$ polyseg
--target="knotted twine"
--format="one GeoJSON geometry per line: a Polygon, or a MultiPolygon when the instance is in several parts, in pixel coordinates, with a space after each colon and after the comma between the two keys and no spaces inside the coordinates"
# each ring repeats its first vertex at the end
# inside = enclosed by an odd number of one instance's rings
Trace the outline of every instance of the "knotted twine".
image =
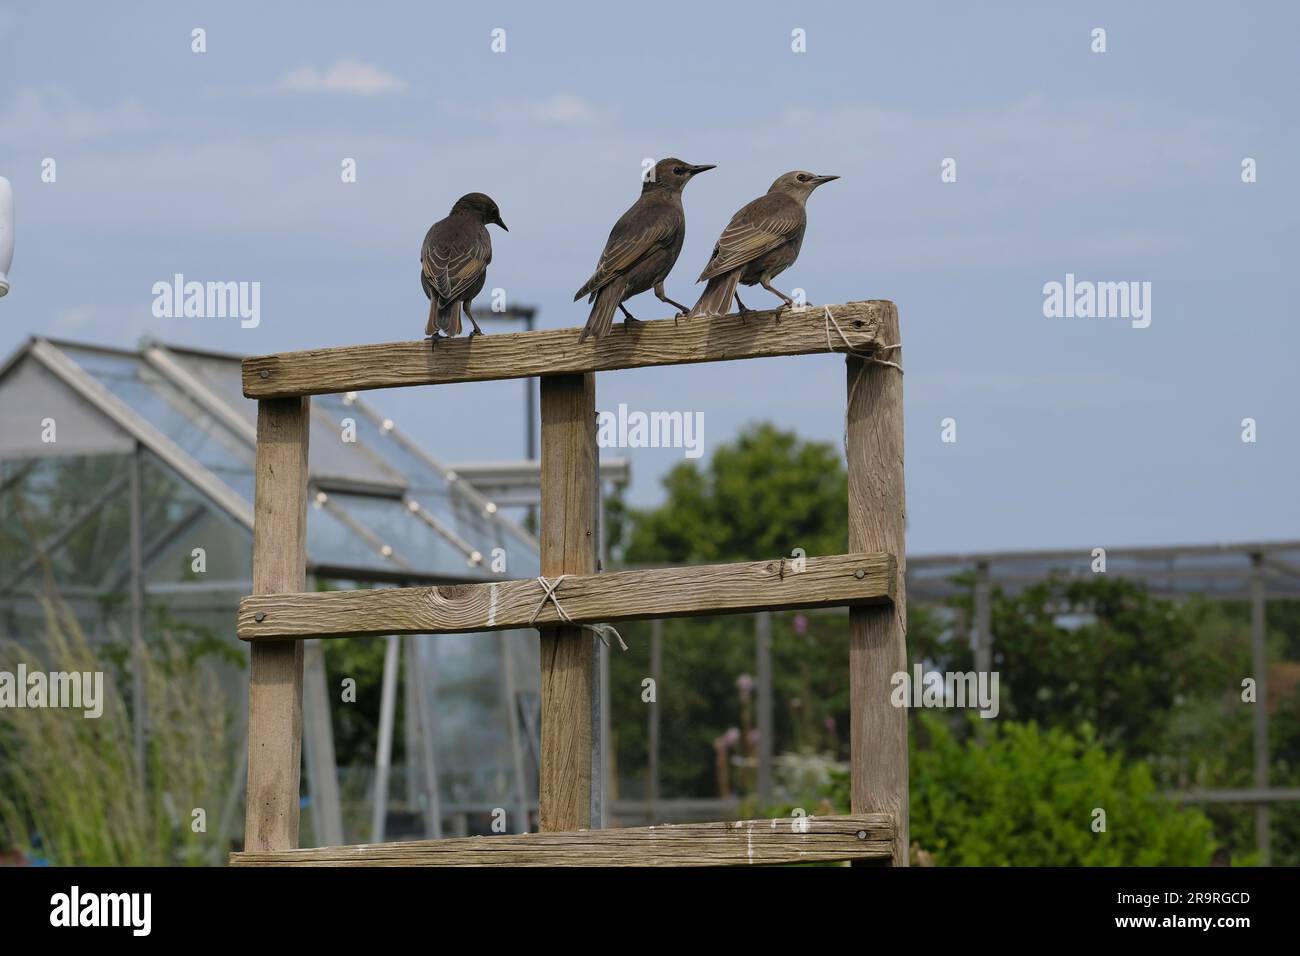
{"type": "Polygon", "coordinates": [[[847,347],[846,354],[859,358],[863,363],[859,368],[850,387],[846,408],[843,442],[847,454],[847,437],[848,409],[852,407],[853,398],[869,362],[895,368],[903,375],[903,368],[897,363],[876,357],[876,353],[901,349],[901,343],[880,346],[872,353],[862,353],[857,351],[833,316],[829,306],[824,306],[825,328],[828,351],[834,351],[831,335],[832,326],[847,347]]]}
{"type": "MultiPolygon", "coordinates": [[[[554,604],[558,617],[567,624],[574,625],[572,619],[561,605],[555,593],[560,584],[569,575],[561,574],[552,582],[540,574],[536,580],[545,592],[529,620],[531,626],[548,600],[554,604]]],[[[616,628],[608,624],[580,624],[574,626],[591,631],[599,637],[606,647],[610,646],[606,633],[612,633],[618,641],[623,651],[627,651],[628,647],[616,628]]]]}

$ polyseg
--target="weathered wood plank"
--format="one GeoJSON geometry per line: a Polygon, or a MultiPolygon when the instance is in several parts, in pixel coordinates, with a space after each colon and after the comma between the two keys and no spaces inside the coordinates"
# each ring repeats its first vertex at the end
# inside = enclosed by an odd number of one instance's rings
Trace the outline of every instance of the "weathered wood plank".
{"type": "MultiPolygon", "coordinates": [[[[885,813],[895,821],[891,859],[894,866],[908,865],[908,741],[907,710],[891,704],[892,675],[907,671],[905,571],[905,515],[903,449],[903,375],[899,369],[850,357],[847,363],[848,407],[846,427],[848,482],[849,548],[862,551],[885,551],[897,557],[893,606],[850,609],[850,672],[851,800],[853,813],[885,813]]],[[[897,309],[888,303],[880,331],[885,344],[901,344],[897,309]]],[[[881,357],[902,366],[902,348],[890,351],[881,357]]]]}
{"type": "Polygon", "coordinates": [[[809,817],[566,832],[556,832],[304,849],[281,852],[247,852],[231,854],[230,863],[236,866],[655,866],[722,866],[802,863],[889,858],[894,830],[889,817],[883,813],[843,816],[809,817]]]}
{"type": "MultiPolygon", "coordinates": [[[[282,851],[298,847],[303,678],[303,641],[264,642],[250,648],[248,741],[249,745],[246,802],[245,849],[257,851],[282,851]]],[[[257,593],[301,592],[305,587],[308,435],[309,398],[263,400],[258,406],[253,545],[253,589],[257,593]]]]}
{"type": "MultiPolygon", "coordinates": [[[[597,569],[598,515],[598,466],[594,373],[545,377],[541,382],[541,498],[539,539],[541,574],[552,579],[562,574],[593,575],[597,569]]],[[[541,753],[539,773],[539,818],[542,831],[572,831],[591,826],[593,701],[595,678],[594,634],[580,627],[555,627],[542,630],[540,646],[541,674],[541,753]]]]}
{"type": "Polygon", "coordinates": [[[849,348],[833,327],[827,335],[826,307],[856,351],[869,351],[884,343],[880,326],[891,303],[876,300],[810,307],[800,312],[786,312],[777,323],[775,310],[752,312],[747,321],[738,316],[646,321],[625,331],[618,329],[604,338],[578,343],[578,327],[440,340],[432,350],[427,340],[310,350],[245,358],[243,365],[243,390],[248,398],[282,397],[433,384],[581,373],[643,367],[845,351],[849,348]]]}
{"type": "MultiPolygon", "coordinates": [[[[601,623],[641,619],[889,603],[897,583],[894,556],[878,552],[805,558],[802,571],[796,571],[790,559],[628,571],[566,577],[554,593],[574,623],[601,623]]],[[[527,579],[493,583],[251,596],[241,600],[236,631],[242,640],[263,641],[289,637],[369,636],[422,633],[463,633],[556,625],[562,620],[550,599],[538,609],[544,592],[537,580],[527,579]]]]}

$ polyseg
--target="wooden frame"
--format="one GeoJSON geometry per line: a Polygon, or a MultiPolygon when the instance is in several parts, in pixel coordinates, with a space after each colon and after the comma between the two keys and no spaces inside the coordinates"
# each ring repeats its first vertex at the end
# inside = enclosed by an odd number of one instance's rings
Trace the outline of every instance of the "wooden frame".
{"type": "Polygon", "coordinates": [[[890,858],[893,833],[892,819],[886,814],[783,818],[721,823],[702,823],[573,832],[494,836],[303,849],[282,853],[233,853],[231,863],[240,866],[292,865],[319,866],[472,866],[498,864],[517,866],[595,865],[600,866],[705,866],[853,860],[886,861],[890,858]]]}
{"type": "Polygon", "coordinates": [[[239,865],[711,865],[839,860],[906,866],[908,848],[907,711],[890,705],[891,675],[906,670],[902,385],[898,312],[891,302],[874,300],[775,314],[645,322],[626,333],[578,344],[577,328],[441,341],[361,346],[249,358],[243,362],[244,394],[258,400],[253,595],[241,601],[238,634],[251,643],[248,794],[244,851],[230,858],[239,865]],[[591,831],[594,636],[584,625],[621,620],[837,605],[850,607],[851,815],[591,831]],[[594,371],[802,354],[847,351],[848,554],[809,558],[799,571],[789,559],[597,574],[598,474],[594,371]],[[539,834],[311,849],[297,849],[302,716],[303,640],[310,637],[474,632],[531,626],[541,628],[542,737],[539,834]],[[539,580],[350,592],[304,593],[309,395],[365,389],[541,376],[541,571],[551,583],[564,574],[556,592],[568,617],[563,617],[539,580]]]}
{"type": "Polygon", "coordinates": [[[751,312],[747,320],[735,314],[711,319],[670,319],[645,321],[627,331],[579,343],[572,328],[443,339],[431,350],[428,340],[311,350],[248,358],[243,361],[243,395],[254,400],[421,385],[553,376],[657,366],[848,351],[868,353],[892,343],[882,331],[889,303],[872,301],[806,308],[801,312],[786,312],[778,325],[775,310],[751,312]],[[825,310],[829,310],[840,332],[826,320],[825,310]]]}
{"type": "MultiPolygon", "coordinates": [[[[589,624],[653,618],[892,603],[897,585],[896,562],[892,554],[866,553],[805,558],[802,569],[789,559],[567,576],[554,593],[574,624],[589,624]]],[[[241,599],[236,632],[241,639],[257,642],[286,638],[343,637],[481,632],[563,624],[553,601],[542,601],[545,591],[533,578],[498,582],[423,587],[256,595],[241,599]]]]}

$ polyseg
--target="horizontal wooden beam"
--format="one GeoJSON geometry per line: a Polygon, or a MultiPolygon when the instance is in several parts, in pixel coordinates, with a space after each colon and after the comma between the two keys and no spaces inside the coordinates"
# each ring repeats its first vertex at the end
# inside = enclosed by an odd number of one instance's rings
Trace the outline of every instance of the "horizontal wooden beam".
{"type": "Polygon", "coordinates": [[[889,858],[893,828],[888,815],[876,813],[849,816],[793,817],[747,821],[478,837],[230,854],[233,866],[725,866],[802,863],[889,858]]]}
{"type": "Polygon", "coordinates": [[[873,300],[787,311],[778,320],[775,310],[751,312],[747,320],[735,315],[712,318],[668,319],[641,322],[627,329],[617,328],[603,338],[578,342],[580,328],[570,328],[440,339],[432,349],[428,340],[310,350],[246,358],[243,362],[243,395],[257,399],[435,384],[478,381],[768,357],[854,350],[866,352],[890,343],[880,341],[882,317],[889,302],[873,300]],[[825,318],[828,308],[835,324],[825,318]]]}
{"type": "MultiPolygon", "coordinates": [[[[894,557],[880,552],[803,558],[802,571],[793,559],[627,571],[564,577],[554,594],[573,623],[604,623],[638,619],[750,612],[764,610],[883,604],[892,601],[896,582],[894,557]]],[[[560,625],[563,621],[553,601],[542,602],[545,591],[536,578],[488,583],[249,596],[241,600],[237,623],[237,635],[244,640],[430,633],[462,633],[560,625]]]]}

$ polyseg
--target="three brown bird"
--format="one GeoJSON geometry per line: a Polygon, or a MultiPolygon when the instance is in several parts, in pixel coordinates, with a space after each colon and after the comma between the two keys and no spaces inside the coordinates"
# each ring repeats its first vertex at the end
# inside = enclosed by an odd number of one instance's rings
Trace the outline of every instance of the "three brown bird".
{"type": "Polygon", "coordinates": [[[574,296],[574,302],[585,296],[594,304],[585,327],[579,337],[580,343],[589,336],[602,337],[611,329],[615,308],[622,311],[628,323],[637,321],[623,304],[628,298],[652,288],[658,299],[686,313],[687,307],[670,299],[664,291],[663,283],[676,262],[684,241],[685,217],[681,198],[684,187],[697,174],[715,168],[711,165],[692,165],[671,157],[659,161],[643,183],[640,197],[620,218],[611,231],[594,273],[574,296]]]}
{"type": "Polygon", "coordinates": [[[484,288],[486,268],[492,259],[491,239],[485,225],[494,224],[507,231],[496,203],[485,194],[474,192],[461,197],[453,206],[448,216],[434,224],[427,233],[421,251],[421,281],[425,293],[431,302],[425,333],[436,340],[440,332],[450,336],[460,335],[462,327],[460,314],[462,308],[475,329],[470,335],[483,334],[469,309],[471,301],[484,288]]]}
{"type": "MultiPolygon", "coordinates": [[[[614,225],[594,273],[574,296],[575,301],[586,295],[593,308],[578,341],[608,334],[616,309],[624,312],[625,326],[636,321],[623,302],[651,288],[659,300],[676,307],[683,316],[711,316],[725,314],[733,298],[742,316],[750,311],[739,298],[737,285],[759,285],[782,300],[777,315],[794,304],[792,299],[772,286],[771,281],[796,261],[806,228],[806,202],[814,189],[840,177],[793,170],[779,177],[765,194],[742,207],[725,227],[698,281],[708,283],[695,306],[689,309],[665,295],[664,282],[680,254],[686,230],[681,193],[693,176],[716,167],[669,158],[659,161],[643,183],[641,195],[614,225]]],[[[483,193],[470,193],[458,200],[447,217],[430,227],[421,252],[422,286],[431,303],[426,332],[436,343],[439,333],[454,336],[461,332],[461,308],[474,326],[471,336],[482,332],[470,312],[470,302],[483,288],[492,254],[488,223],[506,229],[496,203],[483,193]]]]}
{"type": "Polygon", "coordinates": [[[697,281],[708,281],[704,291],[689,316],[725,315],[733,296],[742,316],[749,312],[737,293],[736,284],[759,285],[783,300],[777,314],[793,305],[793,300],[773,287],[770,281],[794,263],[799,253],[806,226],[806,201],[816,187],[839,178],[834,175],[817,175],[803,171],[793,171],[780,176],[765,194],[742,207],[732,218],[722,233],[705,268],[697,281]]]}

